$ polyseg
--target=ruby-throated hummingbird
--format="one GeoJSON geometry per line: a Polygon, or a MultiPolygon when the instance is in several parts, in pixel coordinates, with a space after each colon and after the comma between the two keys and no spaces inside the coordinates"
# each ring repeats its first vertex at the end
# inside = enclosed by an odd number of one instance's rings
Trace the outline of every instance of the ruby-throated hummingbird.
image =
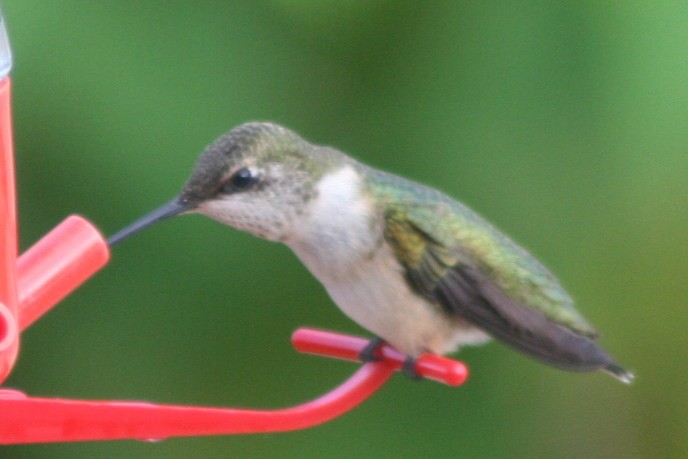
{"type": "Polygon", "coordinates": [[[179,196],[108,239],[111,245],[155,222],[178,214],[199,213],[262,238],[286,243],[319,281],[342,311],[359,324],[410,357],[409,361],[425,352],[443,354],[455,351],[461,345],[482,343],[492,337],[537,360],[562,369],[577,371],[603,370],[627,384],[634,378],[594,341],[599,333],[574,309],[573,302],[554,276],[528,253],[464,205],[435,190],[391,174],[371,168],[334,149],[310,144],[293,132],[276,124],[255,122],[239,125],[205,148],[179,196]]]}

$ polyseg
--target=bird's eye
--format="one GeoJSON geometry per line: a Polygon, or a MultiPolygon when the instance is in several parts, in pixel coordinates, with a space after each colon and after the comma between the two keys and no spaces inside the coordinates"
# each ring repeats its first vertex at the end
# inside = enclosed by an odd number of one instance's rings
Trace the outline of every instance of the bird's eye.
{"type": "Polygon", "coordinates": [[[222,185],[221,191],[225,193],[229,193],[241,191],[245,191],[257,182],[258,177],[248,168],[242,168],[235,172],[223,186],[222,185]]]}

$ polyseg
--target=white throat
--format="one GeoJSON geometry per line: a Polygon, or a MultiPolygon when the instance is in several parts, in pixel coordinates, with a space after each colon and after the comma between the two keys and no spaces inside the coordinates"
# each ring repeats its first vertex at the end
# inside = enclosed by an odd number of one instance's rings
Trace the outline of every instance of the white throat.
{"type": "Polygon", "coordinates": [[[369,256],[375,249],[379,240],[378,233],[381,229],[381,225],[376,225],[375,204],[363,191],[362,177],[352,166],[347,165],[324,176],[316,186],[318,194],[310,204],[297,228],[286,243],[320,281],[327,285],[332,278],[346,275],[347,271],[354,269],[358,261],[363,257],[369,256]]]}

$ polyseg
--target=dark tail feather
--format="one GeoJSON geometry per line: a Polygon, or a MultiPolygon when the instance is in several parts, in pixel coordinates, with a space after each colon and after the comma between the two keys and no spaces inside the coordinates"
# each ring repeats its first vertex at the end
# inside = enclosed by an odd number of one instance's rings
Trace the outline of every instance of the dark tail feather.
{"type": "Polygon", "coordinates": [[[620,381],[626,384],[632,383],[635,378],[635,374],[625,369],[619,365],[615,363],[611,363],[606,365],[603,369],[603,371],[618,379],[620,381]]]}
{"type": "Polygon", "coordinates": [[[613,358],[590,337],[581,334],[563,325],[554,322],[539,311],[525,306],[507,297],[499,290],[487,281],[483,281],[479,272],[463,265],[462,269],[454,269],[440,282],[435,292],[438,301],[449,310],[482,329],[497,339],[519,351],[542,362],[561,369],[583,372],[601,370],[608,373],[627,385],[633,380],[634,375],[617,364],[613,358]]]}

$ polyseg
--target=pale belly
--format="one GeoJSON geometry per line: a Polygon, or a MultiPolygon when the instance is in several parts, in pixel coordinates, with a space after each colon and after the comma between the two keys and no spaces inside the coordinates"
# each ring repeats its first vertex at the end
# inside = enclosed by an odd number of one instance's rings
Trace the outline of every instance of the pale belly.
{"type": "Polygon", "coordinates": [[[345,314],[360,325],[386,341],[405,354],[415,357],[424,352],[443,354],[456,351],[462,344],[477,344],[489,339],[488,335],[458,318],[447,314],[438,306],[415,294],[406,283],[402,273],[402,268],[387,246],[383,244],[374,257],[357,262],[351,269],[314,273],[323,284],[334,301],[345,314]]]}

